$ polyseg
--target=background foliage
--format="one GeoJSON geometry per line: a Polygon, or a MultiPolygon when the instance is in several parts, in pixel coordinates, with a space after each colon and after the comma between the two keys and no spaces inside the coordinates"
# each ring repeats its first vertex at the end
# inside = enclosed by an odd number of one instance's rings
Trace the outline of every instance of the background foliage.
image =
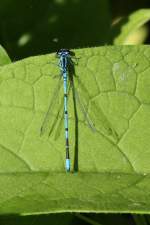
{"type": "MultiPolygon", "coordinates": [[[[9,0],[1,0],[0,5],[0,43],[5,49],[8,54],[13,61],[27,57],[32,55],[43,54],[54,52],[58,49],[63,47],[68,48],[74,48],[91,47],[110,44],[135,44],[150,43],[149,22],[149,16],[145,19],[141,18],[138,24],[137,29],[132,32],[134,28],[129,19],[137,10],[144,9],[149,9],[150,5],[149,0],[116,0],[95,0],[93,1],[87,0],[9,0]],[[124,35],[122,26],[129,27],[127,36],[124,35]],[[120,38],[121,34],[123,38],[120,38]]],[[[149,224],[150,221],[149,216],[129,215],[114,215],[90,214],[86,215],[74,214],[61,214],[57,215],[52,215],[30,216],[23,217],[15,216],[0,216],[0,224],[4,225],[9,224],[21,224],[25,225],[36,224],[94,224],[149,224]]],[[[10,62],[9,57],[5,59],[4,64],[10,62]]]]}
{"type": "MultiPolygon", "coordinates": [[[[0,9],[0,43],[5,48],[12,59],[14,61],[28,56],[53,52],[62,47],[69,48],[77,48],[98,46],[108,44],[112,44],[121,31],[121,27],[128,22],[128,16],[135,11],[144,8],[148,8],[150,4],[148,0],[139,0],[135,1],[125,0],[96,0],[92,1],[88,0],[26,0],[1,0],[0,9]]],[[[147,24],[137,35],[141,42],[149,43],[149,24],[147,24]]],[[[135,36],[132,37],[129,43],[137,43],[135,36]]]]}

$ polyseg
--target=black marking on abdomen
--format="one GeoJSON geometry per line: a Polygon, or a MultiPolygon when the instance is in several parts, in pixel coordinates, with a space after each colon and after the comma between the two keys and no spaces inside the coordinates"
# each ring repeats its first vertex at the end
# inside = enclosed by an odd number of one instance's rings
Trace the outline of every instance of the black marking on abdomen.
{"type": "Polygon", "coordinates": [[[69,141],[67,137],[66,140],[66,159],[69,159],[69,141]]]}

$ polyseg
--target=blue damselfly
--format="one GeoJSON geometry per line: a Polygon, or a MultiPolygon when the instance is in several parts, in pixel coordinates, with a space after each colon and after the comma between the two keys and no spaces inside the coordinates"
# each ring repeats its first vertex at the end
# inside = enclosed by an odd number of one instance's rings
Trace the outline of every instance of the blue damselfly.
{"type": "MultiPolygon", "coordinates": [[[[59,49],[61,50],[57,51],[56,55],[59,60],[59,62],[57,66],[60,68],[61,75],[59,76],[61,82],[61,77],[62,79],[63,77],[64,96],[63,100],[64,108],[64,118],[65,138],[66,158],[66,172],[70,171],[70,164],[69,145],[69,136],[68,115],[68,96],[70,88],[74,86],[73,84],[73,80],[72,75],[76,75],[75,74],[71,74],[70,68],[74,68],[75,61],[74,63],[73,58],[76,60],[75,53],[67,49],[59,49]]],[[[58,81],[58,85],[57,85],[50,103],[48,110],[44,118],[44,120],[41,129],[41,134],[45,133],[46,127],[47,127],[51,117],[50,116],[54,107],[54,103],[55,103],[58,96],[59,91],[62,84],[63,83],[58,81]]],[[[95,125],[89,116],[86,108],[82,102],[81,101],[79,94],[76,89],[75,91],[74,89],[75,97],[79,105],[81,111],[88,125],[93,131],[97,131],[99,132],[100,131],[95,128],[95,125]]],[[[107,132],[107,135],[111,135],[115,137],[115,136],[112,129],[103,112],[98,109],[96,109],[96,107],[93,103],[94,109],[95,111],[99,113],[101,118],[100,126],[103,126],[105,131],[103,132],[107,132]]],[[[82,84],[84,90],[86,91],[86,88],[82,84]]],[[[55,123],[53,123],[53,126],[55,126],[55,123]]],[[[52,132],[51,131],[48,133],[50,134],[52,132]]],[[[50,130],[51,130],[54,128],[52,127],[50,130]]],[[[80,80],[77,77],[78,81],[80,80]]]]}

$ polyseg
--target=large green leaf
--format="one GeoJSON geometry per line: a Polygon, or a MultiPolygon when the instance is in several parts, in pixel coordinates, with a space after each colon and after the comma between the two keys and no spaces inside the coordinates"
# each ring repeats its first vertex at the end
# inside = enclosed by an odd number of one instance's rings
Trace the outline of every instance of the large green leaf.
{"type": "Polygon", "coordinates": [[[96,131],[89,128],[77,101],[78,121],[74,116],[74,108],[71,91],[69,98],[69,125],[70,143],[71,173],[65,173],[65,145],[62,115],[63,110],[58,113],[62,104],[63,90],[61,89],[49,118],[49,122],[44,134],[40,136],[40,130],[52,96],[58,81],[59,68],[54,54],[28,58],[0,68],[0,104],[0,156],[0,213],[20,213],[27,214],[53,212],[79,211],[90,212],[137,212],[146,213],[150,212],[149,178],[150,166],[149,162],[150,152],[150,144],[149,140],[150,134],[150,75],[150,50],[149,46],[121,46],[74,50],[79,61],[75,68],[74,84],[96,131]],[[50,135],[48,134],[53,121],[55,126],[50,135]]]}

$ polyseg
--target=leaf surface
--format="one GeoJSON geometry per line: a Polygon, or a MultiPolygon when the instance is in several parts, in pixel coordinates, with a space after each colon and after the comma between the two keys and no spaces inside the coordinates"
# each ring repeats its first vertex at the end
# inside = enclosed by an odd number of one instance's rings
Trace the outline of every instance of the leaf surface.
{"type": "Polygon", "coordinates": [[[65,145],[63,125],[59,131],[60,135],[56,135],[61,118],[60,114],[56,120],[57,111],[60,107],[63,91],[59,95],[49,121],[56,121],[53,131],[49,137],[47,131],[41,137],[40,130],[47,111],[57,83],[57,78],[60,73],[54,54],[28,58],[0,68],[0,148],[0,213],[19,213],[26,214],[60,212],[131,212],[146,213],[150,211],[149,179],[150,165],[149,161],[150,155],[150,84],[150,46],[106,46],[97,48],[75,50],[76,56],[79,60],[78,65],[75,65],[75,71],[74,84],[96,129],[95,133],[89,128],[84,116],[76,101],[78,120],[74,117],[74,106],[72,92],[69,97],[69,126],[71,169],[70,173],[65,173],[65,145]],[[77,172],[73,172],[76,167],[77,172]]]}

